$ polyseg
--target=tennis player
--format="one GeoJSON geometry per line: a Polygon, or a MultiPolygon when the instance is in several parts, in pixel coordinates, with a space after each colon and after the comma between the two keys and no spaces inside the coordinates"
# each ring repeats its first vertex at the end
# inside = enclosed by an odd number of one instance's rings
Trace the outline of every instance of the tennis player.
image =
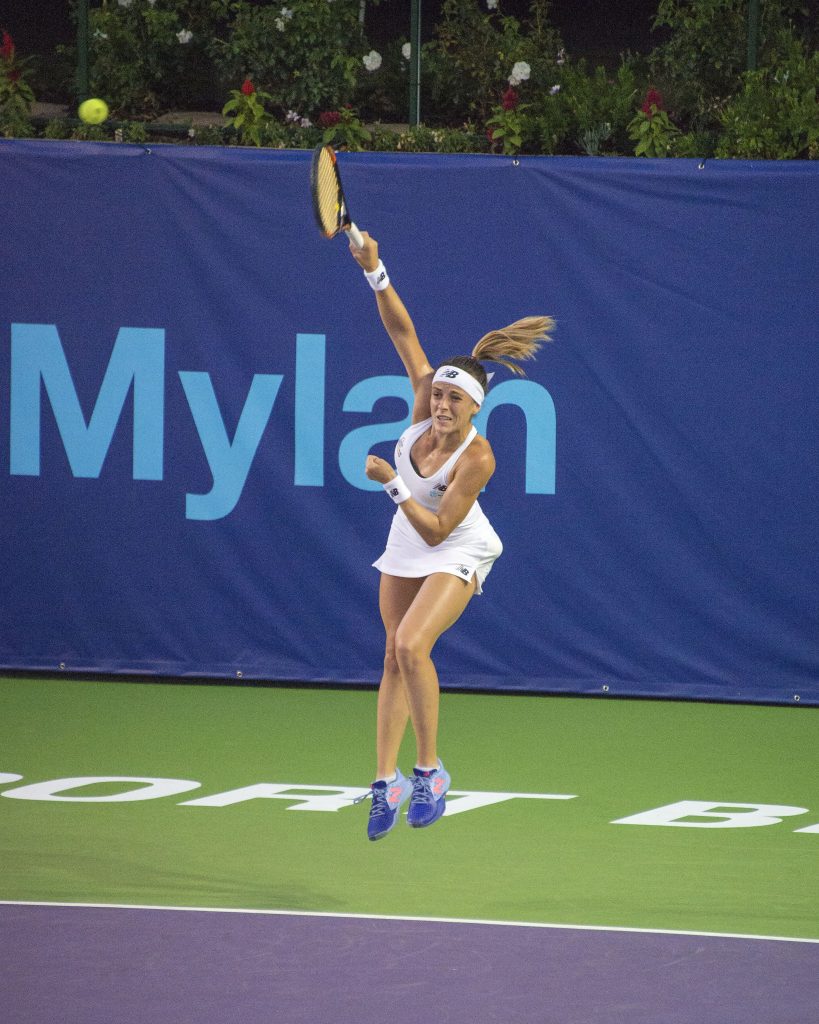
{"type": "Polygon", "coordinates": [[[518,360],[532,359],[554,324],[549,317],[529,317],[482,337],[470,356],[458,356],[434,369],[421,346],[412,321],[379,258],[377,241],[362,231],[363,247],[349,246],[375,293],[379,315],[411,381],[414,397],[411,424],[395,445],[395,466],[376,456],[368,455],[365,471],[369,479],[379,482],[397,506],[385,551],[373,565],[381,571],[379,606],[386,634],[386,651],[377,712],[377,772],[370,789],[369,840],[382,839],[395,825],[403,805],[409,798],[408,825],[418,828],[431,825],[443,815],[450,777],[438,756],[439,684],[431,653],[438,638],[458,620],[474,594],[480,594],[491,567],[502,551],[502,543],[478,503],[478,496],[494,472],[495,460],[489,442],[479,435],[471,422],[484,400],[489,380],[480,360],[495,361],[522,375],[518,360]],[[399,749],[409,720],[416,736],[417,763],[411,780],[404,777],[396,765],[399,749]]]}

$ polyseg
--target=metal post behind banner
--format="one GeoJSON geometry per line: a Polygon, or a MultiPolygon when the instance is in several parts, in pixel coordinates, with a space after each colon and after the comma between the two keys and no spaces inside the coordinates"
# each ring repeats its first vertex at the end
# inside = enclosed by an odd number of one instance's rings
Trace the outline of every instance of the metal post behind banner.
{"type": "Polygon", "coordinates": [[[748,31],[747,54],[747,70],[756,70],[757,66],[758,44],[760,21],[760,9],[759,0],[749,0],[748,9],[748,31]]]}
{"type": "Polygon", "coordinates": [[[412,0],[411,7],[411,17],[410,40],[411,51],[410,58],[410,87],[409,120],[410,125],[417,126],[420,122],[420,90],[421,68],[421,0],[412,0]]]}
{"type": "Polygon", "coordinates": [[[76,81],[79,102],[83,101],[89,97],[89,63],[88,59],[89,39],[88,0],[77,0],[77,58],[76,81]]]}

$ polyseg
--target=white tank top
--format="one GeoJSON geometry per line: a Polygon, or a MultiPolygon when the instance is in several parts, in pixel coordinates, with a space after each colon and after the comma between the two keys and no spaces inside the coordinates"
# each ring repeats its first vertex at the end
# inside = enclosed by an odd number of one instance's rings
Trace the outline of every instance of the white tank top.
{"type": "MultiPolygon", "coordinates": [[[[414,444],[432,423],[432,418],[428,418],[411,426],[400,436],[395,449],[395,463],[397,472],[407,485],[413,498],[420,504],[435,513],[448,486],[450,473],[460,457],[478,433],[474,425],[464,441],[435,473],[428,477],[423,477],[416,472],[410,456],[414,444]]],[[[483,515],[477,500],[461,524],[461,527],[469,525],[483,515]]],[[[400,504],[397,511],[401,511],[400,504]]]]}

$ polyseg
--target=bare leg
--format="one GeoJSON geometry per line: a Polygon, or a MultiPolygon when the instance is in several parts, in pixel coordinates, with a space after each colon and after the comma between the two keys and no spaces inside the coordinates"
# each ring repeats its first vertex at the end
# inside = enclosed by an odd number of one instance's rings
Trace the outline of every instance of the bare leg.
{"type": "Polygon", "coordinates": [[[378,696],[377,727],[377,778],[390,778],[395,774],[399,749],[409,720],[409,711],[405,686],[395,654],[395,636],[401,622],[424,582],[424,578],[403,578],[382,574],[379,597],[380,610],[386,634],[384,669],[378,696]]]}
{"type": "Polygon", "coordinates": [[[435,573],[425,578],[413,601],[403,616],[395,634],[395,656],[406,693],[406,699],[416,738],[418,765],[433,766],[437,764],[437,743],[439,700],[439,687],[437,673],[431,658],[431,651],[440,635],[454,624],[463,612],[475,591],[475,580],[467,582],[447,573],[435,573]]]}

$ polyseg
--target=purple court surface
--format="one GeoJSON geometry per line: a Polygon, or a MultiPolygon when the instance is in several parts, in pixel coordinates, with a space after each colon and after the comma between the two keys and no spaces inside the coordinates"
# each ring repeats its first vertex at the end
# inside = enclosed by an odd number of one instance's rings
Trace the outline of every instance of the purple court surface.
{"type": "Polygon", "coordinates": [[[816,1024],[819,1019],[819,943],[721,936],[286,914],[21,904],[0,904],[0,1017],[9,1024],[378,1024],[694,1024],[816,1024]]]}

